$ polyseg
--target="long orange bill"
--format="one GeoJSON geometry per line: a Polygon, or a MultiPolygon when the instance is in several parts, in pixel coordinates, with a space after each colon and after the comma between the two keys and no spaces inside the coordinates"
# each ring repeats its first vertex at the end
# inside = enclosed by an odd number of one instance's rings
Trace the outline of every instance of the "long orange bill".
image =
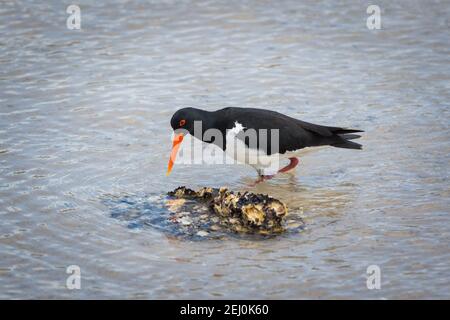
{"type": "Polygon", "coordinates": [[[171,153],[170,158],[168,163],[168,167],[166,175],[167,176],[169,175],[171,171],[175,161],[181,142],[183,141],[184,135],[185,134],[181,133],[175,136],[173,140],[173,144],[171,153]]]}

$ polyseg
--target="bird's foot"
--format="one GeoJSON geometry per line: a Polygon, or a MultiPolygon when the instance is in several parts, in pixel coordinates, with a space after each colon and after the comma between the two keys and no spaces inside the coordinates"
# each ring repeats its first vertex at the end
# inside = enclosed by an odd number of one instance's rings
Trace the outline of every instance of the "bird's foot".
{"type": "Polygon", "coordinates": [[[258,179],[253,183],[250,185],[253,186],[253,187],[262,182],[272,179],[275,175],[259,175],[258,179]]]}

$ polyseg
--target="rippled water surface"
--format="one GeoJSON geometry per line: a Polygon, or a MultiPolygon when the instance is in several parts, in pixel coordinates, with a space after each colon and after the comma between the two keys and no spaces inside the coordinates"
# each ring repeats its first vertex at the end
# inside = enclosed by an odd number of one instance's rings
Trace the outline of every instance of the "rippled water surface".
{"type": "Polygon", "coordinates": [[[0,298],[450,298],[449,201],[450,2],[442,1],[378,1],[382,11],[382,30],[371,30],[366,27],[368,1],[110,1],[80,1],[82,30],[66,29],[66,8],[71,1],[2,1],[0,15],[0,298]],[[177,108],[192,105],[209,110],[230,106],[269,108],[312,122],[365,129],[363,151],[327,148],[305,155],[295,175],[285,175],[251,189],[248,184],[256,177],[252,167],[176,165],[171,177],[164,176],[171,145],[169,119],[177,108]],[[106,199],[134,198],[143,203],[180,185],[220,187],[267,193],[286,202],[291,213],[301,215],[307,227],[300,232],[263,240],[233,238],[197,241],[172,237],[157,228],[130,225],[133,216],[118,220],[106,199]],[[82,290],[66,290],[66,267],[73,264],[81,267],[82,290]],[[380,290],[366,289],[366,268],[373,264],[381,267],[382,285],[380,290]]]}

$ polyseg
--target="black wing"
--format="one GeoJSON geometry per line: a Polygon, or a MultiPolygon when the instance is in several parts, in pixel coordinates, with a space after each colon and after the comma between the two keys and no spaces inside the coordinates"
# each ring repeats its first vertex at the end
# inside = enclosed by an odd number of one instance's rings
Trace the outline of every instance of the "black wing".
{"type": "Polygon", "coordinates": [[[254,147],[250,145],[250,139],[245,130],[254,129],[258,132],[262,129],[279,129],[279,147],[276,151],[276,143],[272,150],[272,136],[275,140],[275,137],[268,133],[267,138],[267,143],[258,136],[257,143],[257,149],[263,149],[268,155],[279,152],[283,154],[289,151],[295,151],[307,147],[329,145],[342,148],[357,149],[362,149],[361,145],[348,140],[359,138],[360,136],[353,133],[364,132],[360,130],[351,129],[318,125],[302,121],[271,110],[248,108],[228,108],[220,110],[223,122],[228,129],[234,128],[235,120],[242,124],[246,129],[237,137],[243,139],[248,147],[254,147]]]}

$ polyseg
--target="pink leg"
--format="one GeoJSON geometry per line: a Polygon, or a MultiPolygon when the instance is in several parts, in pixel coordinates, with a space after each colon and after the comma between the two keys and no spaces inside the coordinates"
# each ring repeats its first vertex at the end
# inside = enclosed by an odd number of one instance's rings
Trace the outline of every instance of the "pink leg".
{"type": "Polygon", "coordinates": [[[294,157],[290,158],[289,157],[290,163],[288,165],[278,170],[278,173],[284,173],[288,171],[293,169],[294,168],[299,164],[299,162],[298,158],[294,157]]]}
{"type": "MultiPolygon", "coordinates": [[[[294,168],[299,164],[299,160],[295,157],[291,157],[293,158],[289,158],[290,162],[288,165],[280,169],[279,169],[277,173],[284,173],[294,168]]],[[[259,183],[272,179],[275,175],[259,175],[258,179],[251,185],[254,186],[259,183]]]]}

